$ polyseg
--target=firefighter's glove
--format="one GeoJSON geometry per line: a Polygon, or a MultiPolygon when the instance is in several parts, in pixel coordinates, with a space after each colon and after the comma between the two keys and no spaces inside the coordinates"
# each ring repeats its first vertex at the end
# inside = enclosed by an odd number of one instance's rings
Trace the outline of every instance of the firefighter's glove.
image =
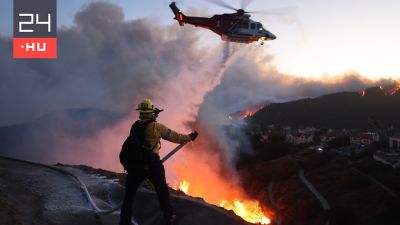
{"type": "Polygon", "coordinates": [[[193,131],[193,132],[189,134],[191,139],[191,141],[193,141],[197,138],[198,134],[198,132],[197,131],[193,131]]]}

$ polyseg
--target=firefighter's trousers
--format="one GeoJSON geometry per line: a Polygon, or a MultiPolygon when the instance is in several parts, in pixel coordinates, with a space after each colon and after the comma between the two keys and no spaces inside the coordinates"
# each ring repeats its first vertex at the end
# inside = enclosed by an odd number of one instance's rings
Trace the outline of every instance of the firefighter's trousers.
{"type": "Polygon", "coordinates": [[[157,193],[160,204],[162,210],[167,224],[171,221],[173,214],[168,187],[166,181],[164,167],[160,159],[145,166],[140,166],[128,169],[128,173],[126,181],[126,188],[125,195],[123,203],[121,210],[120,219],[120,225],[130,225],[130,221],[132,214],[132,209],[135,196],[138,188],[145,178],[149,179],[154,186],[157,193]]]}

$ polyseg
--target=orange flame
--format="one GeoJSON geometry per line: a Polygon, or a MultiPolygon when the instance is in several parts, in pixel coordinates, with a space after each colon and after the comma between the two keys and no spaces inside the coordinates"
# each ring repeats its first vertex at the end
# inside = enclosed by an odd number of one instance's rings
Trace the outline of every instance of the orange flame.
{"type": "Polygon", "coordinates": [[[243,111],[239,112],[229,115],[228,114],[228,118],[229,120],[233,120],[234,118],[238,120],[243,120],[254,115],[257,112],[267,106],[265,105],[257,105],[252,107],[251,107],[243,111]]]}
{"type": "Polygon", "coordinates": [[[399,91],[400,89],[400,84],[396,84],[393,88],[389,89],[388,92],[389,95],[393,95],[399,91]]]}
{"type": "Polygon", "coordinates": [[[361,97],[362,95],[362,97],[365,96],[365,90],[361,90],[359,93],[361,97]]]}
{"type": "Polygon", "coordinates": [[[397,83],[390,87],[386,87],[382,85],[378,87],[381,89],[380,90],[387,96],[391,96],[395,94],[400,91],[400,84],[397,83]]]}
{"type": "Polygon", "coordinates": [[[235,200],[232,204],[225,200],[221,200],[220,206],[228,210],[232,210],[235,214],[241,217],[248,222],[253,223],[265,224],[269,224],[270,220],[265,216],[261,209],[258,202],[256,201],[247,201],[243,202],[239,200],[235,200]]]}
{"type": "Polygon", "coordinates": [[[179,188],[177,188],[183,192],[188,195],[189,191],[189,189],[190,183],[185,180],[184,180],[180,182],[179,183],[179,188]]]}
{"type": "Polygon", "coordinates": [[[255,112],[259,111],[257,110],[251,110],[249,109],[245,111],[240,114],[238,118],[240,120],[244,120],[246,118],[251,116],[255,114],[255,112]]]}
{"type": "Polygon", "coordinates": [[[202,134],[201,138],[195,142],[187,146],[186,151],[181,151],[180,156],[166,164],[169,171],[173,171],[173,176],[169,177],[176,190],[180,190],[191,196],[202,199],[209,204],[220,205],[225,199],[224,208],[231,210],[236,214],[245,220],[253,223],[264,224],[268,224],[269,219],[274,217],[273,213],[261,207],[262,203],[249,198],[242,186],[239,176],[235,170],[230,165],[228,161],[228,153],[224,153],[216,154],[218,147],[215,143],[219,140],[212,140],[213,136],[205,130],[199,130],[202,134]]]}
{"type": "MultiPolygon", "coordinates": [[[[234,200],[233,203],[229,202],[226,200],[222,200],[219,205],[227,210],[231,210],[237,215],[241,217],[248,222],[252,223],[265,224],[269,224],[271,220],[267,218],[264,214],[259,204],[260,203],[256,201],[246,200],[247,201],[234,200]]],[[[178,189],[185,193],[185,194],[189,194],[189,190],[190,184],[188,181],[184,180],[179,182],[179,185],[177,189],[178,189]]]]}

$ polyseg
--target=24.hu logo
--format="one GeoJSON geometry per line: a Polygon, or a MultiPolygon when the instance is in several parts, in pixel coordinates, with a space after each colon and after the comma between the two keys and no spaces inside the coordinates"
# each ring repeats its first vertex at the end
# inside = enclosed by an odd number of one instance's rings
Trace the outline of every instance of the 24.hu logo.
{"type": "Polygon", "coordinates": [[[13,58],[57,58],[57,20],[56,11],[57,0],[14,0],[14,22],[13,26],[14,30],[13,47],[13,58]]]}

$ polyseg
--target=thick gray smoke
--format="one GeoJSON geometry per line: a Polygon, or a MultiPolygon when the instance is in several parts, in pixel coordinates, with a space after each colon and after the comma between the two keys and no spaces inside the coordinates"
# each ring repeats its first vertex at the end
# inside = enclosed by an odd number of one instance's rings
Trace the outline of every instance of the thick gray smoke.
{"type": "Polygon", "coordinates": [[[173,79],[188,65],[197,66],[202,54],[209,55],[195,47],[198,37],[196,30],[182,29],[177,32],[178,26],[162,28],[146,20],[123,21],[124,17],[121,9],[113,4],[103,3],[94,3],[75,15],[75,25],[58,31],[59,48],[57,60],[12,60],[12,39],[4,37],[0,37],[0,77],[1,81],[0,96],[0,126],[8,125],[30,121],[48,113],[73,108],[94,108],[112,112],[119,115],[125,115],[129,113],[135,103],[143,96],[153,97],[155,88],[167,81],[173,79]]]}
{"type": "Polygon", "coordinates": [[[2,107],[0,111],[0,132],[1,154],[33,160],[49,162],[83,163],[113,169],[120,167],[116,156],[123,140],[136,116],[132,113],[137,102],[144,97],[153,98],[157,106],[168,109],[168,116],[161,115],[160,120],[181,131],[190,132],[183,124],[195,119],[198,107],[202,103],[204,95],[218,85],[224,70],[220,65],[228,63],[228,53],[222,49],[222,45],[210,51],[198,47],[198,29],[191,27],[181,28],[175,24],[170,27],[161,27],[146,19],[126,21],[120,8],[112,4],[100,2],[90,4],[75,15],[75,24],[71,27],[63,28],[58,31],[59,48],[57,60],[12,60],[12,39],[0,36],[0,47],[3,53],[0,57],[0,77],[1,81],[0,100],[2,107]]]}

